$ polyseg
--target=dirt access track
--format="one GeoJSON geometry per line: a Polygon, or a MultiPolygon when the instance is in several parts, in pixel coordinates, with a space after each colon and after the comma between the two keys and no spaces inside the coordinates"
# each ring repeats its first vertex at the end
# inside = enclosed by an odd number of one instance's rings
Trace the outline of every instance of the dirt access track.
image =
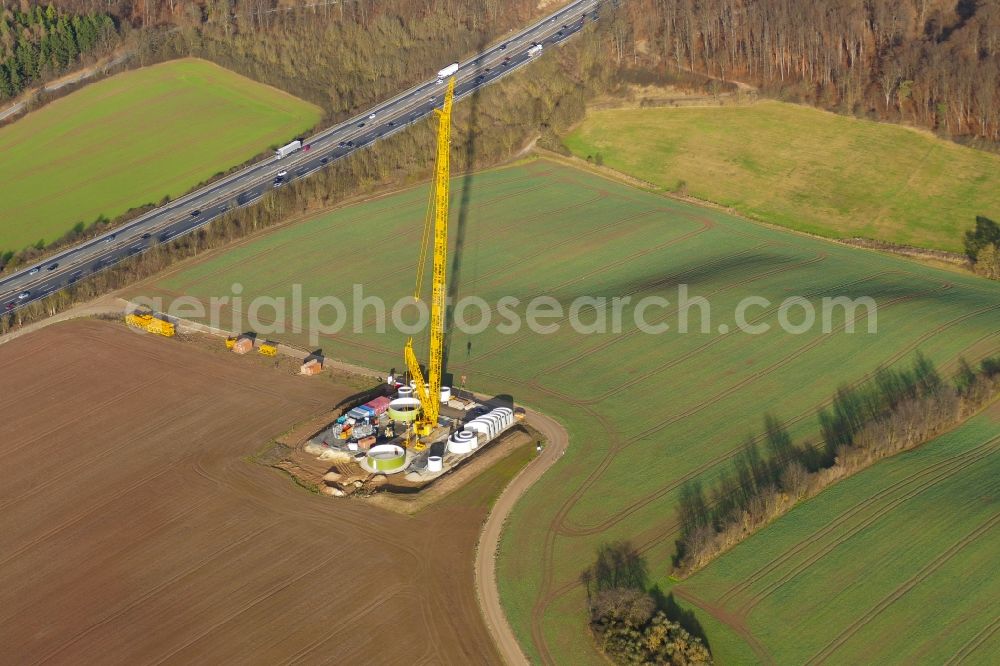
{"type": "Polygon", "coordinates": [[[476,602],[471,561],[487,507],[443,501],[415,516],[398,515],[358,501],[325,499],[298,488],[282,473],[244,460],[269,440],[339,400],[349,390],[326,379],[297,377],[254,358],[214,352],[194,344],[132,332],[117,324],[88,320],[57,324],[0,346],[0,657],[1,663],[380,663],[499,663],[476,602]]]}

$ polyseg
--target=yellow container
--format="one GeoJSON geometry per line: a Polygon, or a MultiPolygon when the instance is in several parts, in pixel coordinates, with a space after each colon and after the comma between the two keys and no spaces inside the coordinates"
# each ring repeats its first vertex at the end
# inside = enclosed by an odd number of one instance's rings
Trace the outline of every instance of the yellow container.
{"type": "Polygon", "coordinates": [[[226,348],[230,350],[234,348],[237,338],[235,337],[228,337],[225,342],[226,348]]]}
{"type": "Polygon", "coordinates": [[[277,348],[274,344],[267,342],[263,342],[258,348],[259,353],[266,356],[275,356],[277,353],[277,348]]]}

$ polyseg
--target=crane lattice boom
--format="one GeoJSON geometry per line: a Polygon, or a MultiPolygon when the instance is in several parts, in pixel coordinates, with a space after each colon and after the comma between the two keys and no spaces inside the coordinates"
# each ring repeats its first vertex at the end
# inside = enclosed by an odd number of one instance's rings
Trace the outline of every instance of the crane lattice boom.
{"type": "Polygon", "coordinates": [[[417,435],[426,436],[437,426],[440,407],[440,396],[442,375],[446,294],[450,169],[449,163],[451,119],[455,80],[453,75],[449,80],[442,108],[436,111],[439,119],[434,181],[430,205],[425,223],[417,272],[415,299],[420,299],[425,263],[431,236],[433,240],[432,286],[430,319],[428,376],[426,382],[413,348],[413,338],[409,338],[405,346],[404,355],[409,372],[415,383],[415,393],[421,404],[422,414],[415,424],[417,435]]]}

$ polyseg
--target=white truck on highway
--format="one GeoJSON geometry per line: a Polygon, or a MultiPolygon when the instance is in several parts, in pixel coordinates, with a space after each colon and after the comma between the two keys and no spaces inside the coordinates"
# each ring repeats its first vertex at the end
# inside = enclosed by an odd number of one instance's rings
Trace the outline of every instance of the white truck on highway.
{"type": "Polygon", "coordinates": [[[438,72],[437,75],[439,84],[445,79],[453,75],[458,71],[459,67],[459,63],[456,62],[451,64],[438,72]]]}
{"type": "Polygon", "coordinates": [[[300,149],[302,145],[300,140],[295,140],[288,144],[279,148],[275,151],[276,159],[281,159],[295,152],[300,149]]]}
{"type": "Polygon", "coordinates": [[[530,48],[527,52],[530,58],[536,56],[542,52],[543,48],[542,44],[536,44],[530,48]]]}

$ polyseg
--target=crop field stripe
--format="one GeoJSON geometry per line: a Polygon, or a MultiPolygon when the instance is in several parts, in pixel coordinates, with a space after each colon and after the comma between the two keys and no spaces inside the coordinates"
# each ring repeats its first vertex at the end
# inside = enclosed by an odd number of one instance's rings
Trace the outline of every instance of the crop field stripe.
{"type": "Polygon", "coordinates": [[[84,512],[76,514],[52,527],[35,538],[22,544],[0,560],[0,567],[63,530],[79,522],[100,510],[105,508],[116,500],[165,475],[173,470],[178,463],[174,462],[163,466],[156,472],[141,478],[121,489],[113,495],[104,499],[103,501],[84,512]]]}
{"type": "MultiPolygon", "coordinates": [[[[38,494],[89,467],[94,465],[132,445],[131,440],[122,440],[98,451],[89,452],[86,458],[73,464],[62,466],[61,470],[48,476],[45,481],[35,484],[28,490],[18,495],[9,497],[0,501],[0,510],[38,494]]],[[[132,439],[139,439],[171,423],[175,418],[169,414],[163,414],[157,421],[143,423],[141,428],[136,429],[132,439]]],[[[41,440],[49,440],[56,431],[75,425],[74,419],[46,431],[43,436],[32,437],[14,451],[20,450],[41,440]]],[[[95,414],[109,405],[148,387],[148,385],[140,384],[135,389],[122,394],[118,394],[112,399],[93,406],[95,414]]],[[[194,399],[190,407],[197,407],[198,402],[194,399]]]]}
{"type": "MultiPolygon", "coordinates": [[[[640,279],[626,284],[621,296],[632,296],[640,292],[643,286],[655,287],[665,285],[708,267],[750,254],[756,250],[768,247],[767,242],[762,244],[712,259],[707,260],[704,264],[660,278],[650,284],[640,279]]],[[[498,354],[522,342],[534,332],[528,331],[512,336],[507,343],[498,345],[478,355],[476,361],[480,362],[484,359],[498,354]]],[[[551,319],[552,323],[565,324],[570,318],[568,314],[561,317],[551,319]]],[[[741,284],[741,282],[735,282],[722,288],[723,289],[741,284]]],[[[585,400],[573,399],[576,404],[582,404],[585,400]]],[[[566,285],[561,285],[555,289],[563,288],[566,285]]],[[[629,335],[625,333],[621,335],[629,335]]]]}
{"type": "MultiPolygon", "coordinates": [[[[53,650],[40,656],[34,663],[43,663],[51,660],[67,649],[78,643],[83,638],[129,611],[147,601],[169,586],[187,576],[192,572],[218,556],[238,547],[277,524],[277,520],[269,525],[225,545],[204,557],[195,565],[175,574],[147,590],[142,594],[112,611],[93,624],[78,632],[53,650]]],[[[171,526],[178,520],[185,518],[203,507],[210,500],[206,498],[199,502],[191,504],[176,516],[160,525],[159,530],[171,526]]]]}
{"type": "MultiPolygon", "coordinates": [[[[233,621],[239,616],[275,594],[284,590],[306,577],[312,575],[326,567],[333,560],[343,555],[342,551],[337,551],[327,557],[321,559],[315,566],[302,570],[291,576],[287,577],[267,591],[262,593],[232,613],[227,617],[218,621],[204,629],[201,633],[195,636],[185,643],[176,647],[151,663],[161,664],[182,651],[200,641],[220,627],[233,621]]],[[[278,521],[271,524],[265,529],[273,527],[278,521]]],[[[257,533],[263,533],[263,529],[257,533]]]]}
{"type": "Polygon", "coordinates": [[[985,626],[945,662],[945,666],[950,666],[964,662],[969,657],[995,634],[1000,630],[1000,616],[996,616],[993,621],[985,626]]]}
{"type": "MultiPolygon", "coordinates": [[[[827,555],[834,549],[877,522],[910,499],[914,498],[969,467],[988,458],[1000,449],[997,444],[999,436],[968,452],[965,457],[959,458],[955,464],[949,467],[939,464],[928,468],[933,474],[926,484],[911,490],[899,497],[895,498],[842,535],[836,535],[835,539],[824,546],[750,598],[739,610],[740,614],[747,615],[760,603],[781,587],[804,572],[811,566],[827,555]]],[[[810,543],[815,543],[816,539],[806,539],[810,543]]]]}
{"type": "MultiPolygon", "coordinates": [[[[398,265],[393,269],[384,273],[382,277],[394,277],[398,275],[412,275],[416,269],[417,260],[410,263],[405,263],[398,265]]],[[[499,267],[479,277],[485,277],[491,275],[507,273],[501,276],[498,281],[502,283],[508,279],[510,267],[499,267]]],[[[272,289],[288,284],[286,280],[280,280],[273,283],[263,285],[259,290],[265,293],[272,289]]],[[[642,212],[619,220],[616,224],[637,220],[652,213],[642,212]]],[[[537,219],[542,220],[547,216],[566,211],[576,207],[576,205],[570,206],[541,214],[537,219]]],[[[324,259],[311,266],[304,268],[307,273],[328,263],[330,259],[324,259]]],[[[374,324],[377,320],[370,318],[364,322],[365,326],[374,324]]],[[[513,225],[495,230],[498,234],[513,227],[513,225]]],[[[546,250],[551,250],[553,245],[535,254],[540,257],[546,250]]],[[[580,237],[574,237],[563,242],[567,243],[574,242],[580,237]]],[[[596,199],[583,203],[587,204],[596,203],[596,199]]]]}
{"type": "MultiPolygon", "coordinates": [[[[806,548],[836,530],[856,515],[869,508],[873,503],[890,495],[895,491],[922,479],[929,474],[937,474],[950,471],[949,464],[964,462],[967,457],[974,456],[985,448],[991,453],[993,449],[989,448],[998,441],[999,437],[987,441],[972,449],[954,454],[942,460],[935,465],[923,468],[883,488],[863,501],[843,511],[821,529],[815,532],[771,560],[751,574],[745,577],[718,598],[718,604],[724,604],[747,590],[764,577],[806,548]]],[[[897,499],[885,507],[891,509],[898,505],[897,499]]],[[[936,482],[948,476],[933,476],[931,481],[936,482]]],[[[906,494],[901,497],[907,499],[912,495],[906,494]]]]}
{"type": "MultiPolygon", "coordinates": [[[[648,247],[633,254],[619,259],[612,263],[603,265],[583,274],[574,277],[546,291],[555,291],[579,282],[587,278],[596,276],[630,262],[637,258],[653,253],[682,242],[709,229],[712,225],[706,221],[706,226],[692,231],[652,247],[648,247]]],[[[390,351],[380,347],[365,345],[353,339],[347,339],[338,334],[328,335],[322,337],[363,348],[380,351],[390,351]]],[[[278,323],[276,319],[266,319],[258,317],[259,321],[272,325],[278,323]]],[[[498,306],[494,305],[490,308],[490,312],[495,312],[498,306]]],[[[230,304],[225,307],[230,311],[235,310],[230,304]]],[[[543,295],[547,292],[538,292],[535,296],[543,295]]],[[[282,322],[287,325],[291,323],[286,319],[282,322]]],[[[245,314],[242,309],[238,309],[239,314],[245,314]]]]}
{"type": "Polygon", "coordinates": [[[808,664],[817,664],[825,660],[848,640],[865,624],[898,600],[933,573],[963,549],[978,539],[1000,521],[1000,512],[988,519],[975,529],[938,556],[863,615],[858,618],[832,641],[806,662],[808,664]]]}
{"type": "MultiPolygon", "coordinates": [[[[810,266],[825,261],[829,256],[820,254],[813,258],[796,263],[776,267],[755,275],[749,276],[740,281],[724,285],[713,291],[707,292],[704,297],[713,296],[738,287],[753,283],[757,281],[810,266]]],[[[586,404],[596,404],[626,389],[646,381],[665,370],[680,362],[679,357],[675,357],[641,375],[636,376],[606,391],[602,395],[589,397],[583,400],[586,404]]],[[[656,323],[664,320],[671,315],[679,313],[679,308],[675,308],[654,319],[652,323],[656,323]]],[[[762,320],[772,312],[776,312],[780,306],[775,307],[760,314],[760,316],[751,320],[751,324],[762,320]]],[[[729,334],[716,336],[711,343],[725,339],[729,334]]],[[[639,330],[635,328],[632,332],[624,334],[620,337],[636,334],[639,330]]],[[[684,357],[689,358],[692,354],[686,353],[684,357]]]]}
{"type": "Polygon", "coordinates": [[[731,615],[723,608],[710,604],[682,587],[677,587],[672,590],[678,597],[696,606],[712,616],[721,623],[731,628],[753,651],[762,664],[776,664],[777,662],[765,645],[758,639],[746,625],[744,618],[731,615]]]}
{"type": "MultiPolygon", "coordinates": [[[[331,231],[348,227],[354,224],[366,224],[373,216],[394,211],[404,211],[413,207],[409,200],[393,201],[397,197],[383,196],[371,201],[385,201],[387,205],[361,217],[345,217],[329,226],[321,226],[311,232],[262,249],[232,264],[226,265],[199,278],[176,286],[177,291],[185,292],[202,283],[208,278],[243,266],[252,265],[262,258],[278,250],[299,246],[308,241],[327,236],[331,231]]],[[[501,185],[535,178],[535,176],[523,176],[500,181],[491,185],[501,185]]],[[[264,237],[279,236],[288,227],[283,226],[267,231],[264,237]]],[[[546,185],[537,185],[517,191],[518,195],[544,188],[546,185]]],[[[333,209],[334,214],[349,210],[357,202],[333,209]]],[[[410,190],[405,190],[404,193],[417,193],[426,186],[416,186],[410,190]]],[[[246,240],[244,245],[260,239],[252,237],[246,240]]],[[[299,224],[307,224],[312,220],[306,219],[299,224]]],[[[507,195],[499,198],[497,202],[504,200],[507,195]]],[[[415,221],[414,227],[418,226],[419,221],[415,221]]],[[[453,181],[461,180],[457,176],[453,181]]],[[[540,175],[548,174],[550,170],[540,175]]]]}

